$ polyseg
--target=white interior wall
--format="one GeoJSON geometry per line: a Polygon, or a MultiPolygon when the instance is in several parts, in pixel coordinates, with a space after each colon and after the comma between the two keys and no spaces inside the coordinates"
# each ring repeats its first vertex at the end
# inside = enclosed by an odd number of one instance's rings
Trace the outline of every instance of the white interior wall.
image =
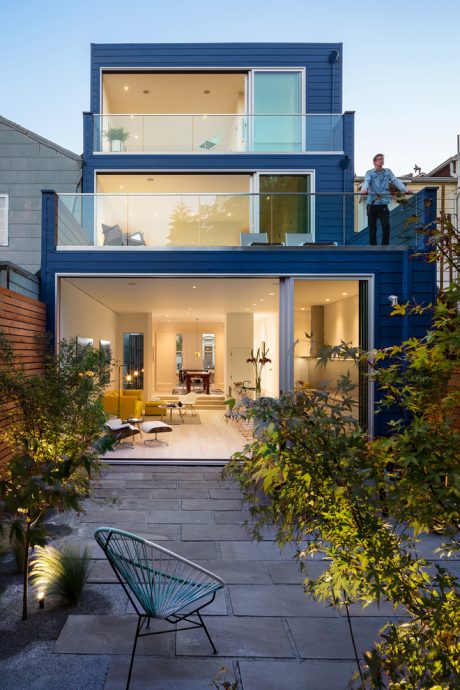
{"type": "Polygon", "coordinates": [[[73,339],[79,336],[93,339],[93,347],[99,348],[100,340],[105,340],[111,342],[112,358],[116,359],[117,353],[116,349],[117,313],[108,308],[67,281],[60,280],[60,339],[73,339]]]}
{"type": "Polygon", "coordinates": [[[342,340],[356,347],[359,343],[359,301],[358,296],[353,296],[324,306],[324,337],[325,343],[332,346],[340,344],[342,340]]]}
{"type": "Polygon", "coordinates": [[[245,361],[249,356],[254,343],[254,319],[252,313],[227,313],[225,327],[226,342],[225,363],[225,391],[232,395],[236,393],[232,388],[234,382],[247,380],[251,382],[252,387],[255,385],[253,367],[245,361]]]}

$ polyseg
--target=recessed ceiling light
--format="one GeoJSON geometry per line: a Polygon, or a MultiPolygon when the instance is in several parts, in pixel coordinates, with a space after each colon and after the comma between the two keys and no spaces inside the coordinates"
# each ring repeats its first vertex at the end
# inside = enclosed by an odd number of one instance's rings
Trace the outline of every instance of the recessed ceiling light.
{"type": "Polygon", "coordinates": [[[268,293],[269,296],[274,296],[275,293],[273,292],[268,293]]]}
{"type": "Polygon", "coordinates": [[[326,302],[330,302],[330,298],[326,298],[325,300],[326,302]]]}
{"type": "Polygon", "coordinates": [[[137,282],[128,282],[128,285],[133,286],[137,285],[137,282]]]}
{"type": "Polygon", "coordinates": [[[342,296],[346,296],[349,294],[346,292],[342,292],[342,296]]]}
{"type": "Polygon", "coordinates": [[[265,300],[262,298],[260,298],[259,301],[262,302],[265,300]]]}
{"type": "Polygon", "coordinates": [[[124,85],[124,87],[123,87],[125,92],[129,91],[129,87],[128,85],[124,85]]]}
{"type": "Polygon", "coordinates": [[[194,285],[193,284],[192,289],[196,289],[196,287],[198,286],[194,285]]]}
{"type": "Polygon", "coordinates": [[[143,90],[143,94],[147,94],[146,95],[150,93],[150,91],[146,89],[147,90],[143,90]]]}
{"type": "Polygon", "coordinates": [[[154,178],[150,177],[148,178],[147,179],[148,182],[153,182],[154,180],[154,178]]]}
{"type": "Polygon", "coordinates": [[[301,311],[305,311],[305,307],[301,307],[300,309],[301,311]]]}
{"type": "Polygon", "coordinates": [[[122,185],[120,185],[120,189],[122,189],[123,191],[124,187],[123,185],[122,185]]]}
{"type": "Polygon", "coordinates": [[[210,90],[208,89],[204,90],[203,93],[207,95],[210,94],[210,90]]]}
{"type": "Polygon", "coordinates": [[[256,303],[253,303],[252,306],[257,306],[256,303]]]}

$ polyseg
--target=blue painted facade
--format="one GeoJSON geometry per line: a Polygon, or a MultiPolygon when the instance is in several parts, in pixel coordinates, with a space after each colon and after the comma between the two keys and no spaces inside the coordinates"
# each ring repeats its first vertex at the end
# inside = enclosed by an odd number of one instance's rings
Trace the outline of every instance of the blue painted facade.
{"type": "MultiPolygon", "coordinates": [[[[428,302],[435,299],[435,269],[403,244],[393,247],[375,247],[350,245],[353,240],[353,202],[345,206],[340,194],[353,192],[354,166],[354,113],[345,113],[343,119],[343,152],[324,154],[303,153],[179,154],[106,154],[93,152],[93,115],[101,112],[101,69],[207,69],[303,67],[306,72],[305,113],[340,113],[342,106],[342,44],[254,44],[125,44],[91,45],[91,112],[83,114],[84,146],[83,192],[94,193],[95,171],[208,172],[315,171],[315,192],[328,192],[330,196],[316,199],[316,240],[337,242],[339,246],[323,247],[278,247],[172,248],[152,249],[140,247],[132,251],[112,250],[56,249],[57,199],[52,190],[43,193],[42,299],[47,303],[48,328],[55,330],[56,275],[197,276],[272,276],[282,279],[297,276],[356,276],[372,279],[373,344],[377,347],[390,346],[411,334],[420,335],[429,323],[421,317],[415,324],[409,319],[390,318],[389,295],[398,295],[400,302],[411,299],[428,302]]],[[[431,202],[424,205],[424,223],[436,216],[436,191],[424,191],[431,202]]]]}

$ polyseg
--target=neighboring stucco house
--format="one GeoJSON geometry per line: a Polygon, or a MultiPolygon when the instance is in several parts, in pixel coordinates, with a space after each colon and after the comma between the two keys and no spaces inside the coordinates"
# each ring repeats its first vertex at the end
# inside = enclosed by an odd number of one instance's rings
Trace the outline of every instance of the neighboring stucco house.
{"type": "Polygon", "coordinates": [[[5,118],[0,115],[0,263],[11,262],[33,273],[37,272],[40,267],[41,255],[41,189],[50,187],[66,192],[74,192],[79,190],[82,166],[82,157],[36,134],[5,118]]]}

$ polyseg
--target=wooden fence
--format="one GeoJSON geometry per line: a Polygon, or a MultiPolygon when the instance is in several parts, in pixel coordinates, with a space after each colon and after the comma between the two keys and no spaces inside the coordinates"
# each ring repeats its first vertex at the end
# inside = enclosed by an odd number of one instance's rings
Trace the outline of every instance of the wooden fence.
{"type": "MultiPolygon", "coordinates": [[[[43,363],[41,354],[36,342],[36,335],[45,333],[45,305],[34,299],[5,288],[0,287],[0,329],[6,336],[13,349],[16,361],[24,367],[29,375],[43,373],[43,363]]],[[[5,401],[0,410],[0,428],[4,428],[7,422],[7,416],[11,413],[12,403],[5,401]]],[[[8,448],[0,442],[0,467],[9,456],[8,448]]]]}

